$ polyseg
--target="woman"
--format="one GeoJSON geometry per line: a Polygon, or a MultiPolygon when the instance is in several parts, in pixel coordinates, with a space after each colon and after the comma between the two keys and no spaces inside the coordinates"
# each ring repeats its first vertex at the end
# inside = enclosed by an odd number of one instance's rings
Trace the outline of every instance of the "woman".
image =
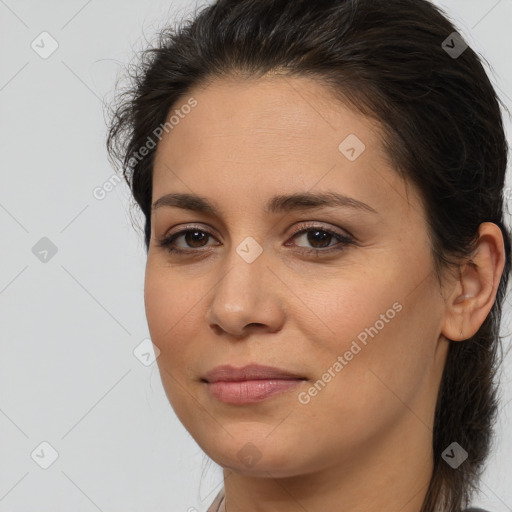
{"type": "Polygon", "coordinates": [[[177,29],[165,31],[135,69],[133,85],[116,107],[108,135],[108,151],[119,161],[134,198],[144,215],[147,261],[144,292],[147,319],[166,395],[181,422],[208,456],[224,468],[224,484],[209,511],[344,511],[459,512],[469,506],[489,449],[497,407],[495,376],[501,312],[510,268],[510,235],[503,222],[503,189],[508,155],[499,102],[479,59],[440,10],[426,0],[218,0],[177,29]]]}

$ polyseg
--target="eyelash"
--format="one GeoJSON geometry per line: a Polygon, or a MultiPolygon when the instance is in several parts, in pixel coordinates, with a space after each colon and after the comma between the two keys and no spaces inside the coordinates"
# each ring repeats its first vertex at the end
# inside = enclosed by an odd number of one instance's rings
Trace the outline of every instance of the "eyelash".
{"type": "MultiPolygon", "coordinates": [[[[297,235],[315,231],[326,233],[333,236],[338,239],[339,243],[331,247],[324,249],[313,249],[301,248],[299,251],[305,254],[312,254],[318,256],[322,254],[328,254],[345,250],[347,246],[356,244],[354,237],[341,234],[320,226],[306,226],[302,225],[292,234],[291,238],[297,237],[297,235]]],[[[179,249],[174,246],[174,243],[177,238],[191,232],[200,232],[205,234],[210,237],[214,237],[210,233],[198,227],[197,228],[192,226],[175,233],[158,241],[157,246],[164,248],[170,253],[180,255],[202,252],[200,249],[191,249],[189,250],[179,249]]]]}

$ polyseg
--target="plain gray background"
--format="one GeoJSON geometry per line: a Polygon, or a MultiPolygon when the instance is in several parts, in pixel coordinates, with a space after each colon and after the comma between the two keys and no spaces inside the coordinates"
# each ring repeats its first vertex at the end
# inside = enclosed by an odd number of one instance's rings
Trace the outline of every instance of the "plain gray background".
{"type": "MultiPolygon", "coordinates": [[[[156,363],[146,366],[133,352],[148,336],[143,300],[144,254],[142,235],[131,227],[128,188],[120,183],[98,200],[92,192],[115,176],[106,158],[103,101],[112,98],[114,82],[123,67],[165,21],[183,16],[202,3],[136,0],[89,0],[47,1],[0,0],[0,135],[2,142],[0,204],[0,512],[95,512],[148,512],[205,511],[217,492],[223,476],[215,462],[202,474],[208,460],[174,415],[163,390],[156,363]],[[40,55],[58,43],[58,48],[46,59],[40,55]]],[[[448,0],[438,3],[452,16],[464,37],[492,65],[491,79],[512,111],[512,65],[510,61],[512,0],[448,0]]],[[[502,403],[495,446],[481,485],[481,493],[475,504],[494,512],[512,512],[512,364],[509,357],[502,374],[502,403]]],[[[508,302],[502,334],[510,334],[511,307],[508,302]]],[[[507,201],[512,204],[512,191],[507,188],[507,201]]],[[[511,344],[509,335],[504,340],[505,349],[511,344]]]]}

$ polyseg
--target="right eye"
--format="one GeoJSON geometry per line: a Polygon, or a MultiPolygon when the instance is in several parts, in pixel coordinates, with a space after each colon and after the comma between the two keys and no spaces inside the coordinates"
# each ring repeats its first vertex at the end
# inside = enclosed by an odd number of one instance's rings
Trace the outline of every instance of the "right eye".
{"type": "Polygon", "coordinates": [[[190,228],[183,229],[164,238],[158,242],[158,246],[164,248],[171,253],[183,253],[198,252],[194,249],[207,246],[202,243],[210,237],[214,237],[209,233],[199,228],[189,227],[190,228]],[[177,247],[176,242],[180,237],[184,237],[184,241],[188,244],[188,248],[181,248],[177,247]]]}

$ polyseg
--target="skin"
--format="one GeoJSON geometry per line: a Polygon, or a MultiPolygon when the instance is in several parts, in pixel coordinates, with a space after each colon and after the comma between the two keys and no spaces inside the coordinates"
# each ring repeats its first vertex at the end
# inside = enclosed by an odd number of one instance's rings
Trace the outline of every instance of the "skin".
{"type": "Polygon", "coordinates": [[[416,190],[401,180],[381,147],[379,125],[331,97],[327,89],[308,78],[268,76],[255,80],[221,79],[189,92],[198,103],[158,144],[154,166],[152,202],[171,192],[194,193],[218,204],[219,215],[166,206],[154,209],[145,280],[146,313],[152,340],[161,352],[157,360],[166,395],[181,422],[208,456],[224,468],[227,512],[283,512],[331,510],[420,512],[433,467],[432,432],[436,398],[450,341],[467,339],[479,329],[493,305],[504,264],[504,246],[500,229],[492,223],[481,224],[480,240],[471,265],[462,265],[459,272],[444,275],[441,288],[434,272],[424,208],[416,190]],[[252,362],[284,368],[307,378],[297,388],[249,406],[226,404],[212,398],[201,379],[207,371],[221,364],[240,366],[252,362]],[[268,214],[263,209],[270,196],[299,192],[338,192],[368,204],[376,213],[345,207],[326,207],[268,214]],[[359,334],[377,322],[396,302],[402,307],[352,359],[305,405],[298,400],[348,349],[359,334]],[[181,236],[175,242],[178,247],[192,253],[179,256],[158,245],[159,239],[188,227],[208,234],[203,239],[181,236]],[[350,161],[337,147],[350,134],[355,134],[367,147],[355,161],[350,161]],[[235,249],[249,236],[256,240],[263,252],[249,264],[235,249]],[[357,244],[340,245],[336,236],[314,237],[315,230],[326,229],[355,237],[357,244]],[[325,250],[336,246],[343,249],[318,256],[304,253],[308,249],[325,250]],[[261,457],[251,466],[238,453],[251,453],[261,457]]]}

